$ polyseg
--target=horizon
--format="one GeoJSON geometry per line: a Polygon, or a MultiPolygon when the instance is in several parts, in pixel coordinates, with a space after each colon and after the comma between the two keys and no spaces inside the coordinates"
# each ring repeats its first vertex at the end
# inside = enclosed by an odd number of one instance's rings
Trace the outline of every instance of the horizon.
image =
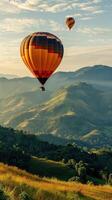
{"type": "MultiPolygon", "coordinates": [[[[73,71],[60,71],[62,70],[58,71],[60,70],[54,72],[52,75],[52,76],[57,73],[74,73],[82,69],[82,70],[86,68],[91,68],[100,67],[104,68],[102,67],[108,68],[112,68],[112,66],[105,65],[101,64],[98,65],[88,66],[86,66],[82,67],[73,71]]],[[[4,73],[0,73],[0,78],[4,78],[8,79],[9,78],[3,76],[10,76],[8,77],[12,76],[13,77],[9,79],[22,78],[31,78],[38,79],[32,75],[32,74],[20,76],[15,74],[4,73]]]]}
{"type": "Polygon", "coordinates": [[[111,10],[112,6],[112,1],[106,2],[106,4],[104,0],[84,0],[83,2],[80,0],[72,0],[68,5],[67,0],[58,0],[58,2],[47,0],[44,4],[42,0],[14,0],[16,1],[10,0],[1,0],[0,5],[0,23],[1,31],[0,36],[1,44],[0,67],[0,73],[9,74],[13,74],[19,76],[31,76],[31,74],[27,68],[21,60],[19,51],[21,40],[30,33],[40,31],[45,31],[50,32],[58,36],[62,41],[65,50],[64,57],[61,64],[56,71],[75,71],[86,66],[97,65],[101,62],[103,66],[104,65],[112,66],[112,62],[111,53],[112,49],[111,45],[112,39],[111,40],[112,30],[112,23],[110,19],[112,18],[112,14],[111,10]],[[71,16],[75,17],[76,22],[76,26],[70,31],[68,31],[65,22],[66,17],[71,15],[71,16]]]}

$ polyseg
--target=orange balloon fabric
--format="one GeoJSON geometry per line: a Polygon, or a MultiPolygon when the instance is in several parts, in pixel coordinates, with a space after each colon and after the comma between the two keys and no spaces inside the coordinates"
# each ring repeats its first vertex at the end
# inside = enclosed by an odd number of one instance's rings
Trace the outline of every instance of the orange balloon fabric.
{"type": "Polygon", "coordinates": [[[60,39],[54,35],[50,33],[44,32],[36,32],[38,33],[34,33],[26,37],[22,42],[20,48],[20,52],[22,59],[25,64],[35,77],[39,80],[42,85],[44,85],[48,78],[49,78],[59,65],[62,59],[64,51],[63,45],[60,39]]]}
{"type": "Polygon", "coordinates": [[[70,29],[74,26],[75,22],[75,19],[73,17],[69,17],[66,19],[66,23],[69,29],[70,29]]]}

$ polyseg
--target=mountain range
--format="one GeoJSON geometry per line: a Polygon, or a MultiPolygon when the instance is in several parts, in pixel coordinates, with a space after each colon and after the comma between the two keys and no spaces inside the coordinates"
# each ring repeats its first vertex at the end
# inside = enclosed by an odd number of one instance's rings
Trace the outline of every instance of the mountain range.
{"type": "Polygon", "coordinates": [[[88,146],[96,147],[103,146],[111,146],[112,144],[112,77],[112,68],[107,66],[97,65],[98,66],[88,67],[82,68],[75,72],[58,72],[53,75],[47,83],[45,92],[40,91],[37,80],[29,77],[9,79],[5,78],[0,78],[0,124],[4,126],[11,127],[24,130],[28,134],[34,134],[38,135],[45,140],[50,140],[51,135],[51,142],[60,141],[77,141],[82,144],[88,146]]]}
{"type": "Polygon", "coordinates": [[[16,75],[10,74],[3,74],[5,73],[2,74],[1,72],[0,77],[8,78],[6,79],[20,78],[16,75]]]}

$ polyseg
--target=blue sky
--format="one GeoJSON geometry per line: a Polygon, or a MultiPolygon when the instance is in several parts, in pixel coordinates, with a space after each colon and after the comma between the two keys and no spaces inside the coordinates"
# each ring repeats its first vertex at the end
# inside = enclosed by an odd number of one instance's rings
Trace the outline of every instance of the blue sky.
{"type": "Polygon", "coordinates": [[[65,49],[65,52],[63,60],[58,70],[67,71],[73,71],[85,66],[91,66],[95,64],[103,64],[112,66],[112,0],[44,0],[9,0],[0,0],[0,52],[0,73],[16,74],[22,76],[30,74],[20,58],[19,49],[22,39],[30,33],[37,31],[47,31],[57,35],[62,41],[65,49]],[[76,26],[69,32],[65,24],[65,20],[67,16],[73,16],[76,20],[76,26]]]}

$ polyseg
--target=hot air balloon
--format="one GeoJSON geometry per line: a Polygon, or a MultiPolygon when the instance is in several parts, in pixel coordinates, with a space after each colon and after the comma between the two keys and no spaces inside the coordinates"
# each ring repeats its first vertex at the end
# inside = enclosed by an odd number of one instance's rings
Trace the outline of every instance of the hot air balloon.
{"type": "Polygon", "coordinates": [[[69,30],[73,27],[75,23],[75,19],[72,17],[68,17],[66,20],[66,25],[68,26],[69,30]]]}
{"type": "Polygon", "coordinates": [[[27,36],[22,42],[20,48],[20,53],[23,61],[28,68],[32,73],[39,81],[41,84],[41,88],[43,91],[45,90],[44,85],[47,80],[53,73],[59,65],[61,62],[63,55],[64,50],[63,45],[60,39],[56,36],[50,33],[44,32],[37,32],[27,36]]]}

